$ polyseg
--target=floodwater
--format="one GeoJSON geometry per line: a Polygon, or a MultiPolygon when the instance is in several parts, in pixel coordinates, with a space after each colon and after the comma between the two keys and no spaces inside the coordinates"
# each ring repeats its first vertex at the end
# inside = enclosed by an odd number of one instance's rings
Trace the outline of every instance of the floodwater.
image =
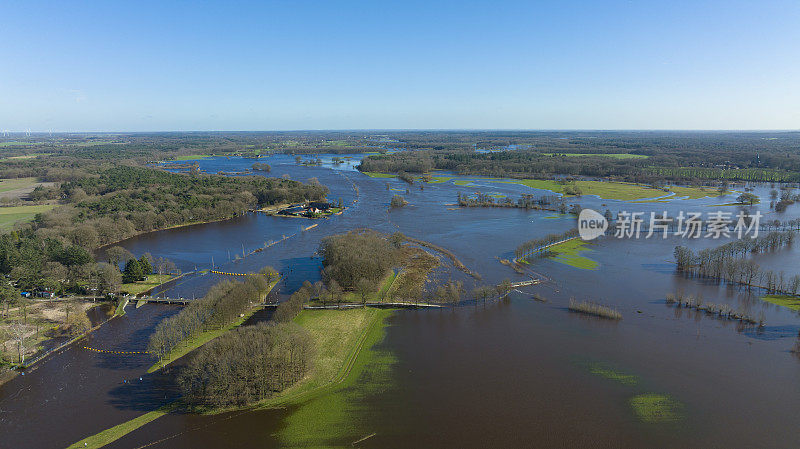
{"type": "MultiPolygon", "coordinates": [[[[356,390],[344,395],[348,430],[327,443],[344,447],[367,436],[358,447],[727,447],[798,447],[800,443],[800,360],[789,353],[800,328],[798,313],[760,301],[755,293],[676,275],[671,261],[674,245],[685,244],[696,249],[720,243],[669,238],[632,241],[604,238],[582,254],[598,263],[597,270],[584,270],[551,260],[537,260],[531,268],[548,281],[512,294],[506,302],[465,302],[462,306],[442,310],[396,311],[378,349],[392,355],[389,380],[363,375],[356,390]],[[664,294],[679,290],[702,295],[706,302],[729,304],[757,316],[763,311],[767,325],[759,330],[690,310],[664,305],[664,294]],[[619,323],[568,313],[569,298],[593,300],[614,306],[625,316],[619,323]],[[639,414],[633,403],[656,394],[670,403],[668,414],[639,414]],[[534,291],[550,301],[543,303],[532,300],[534,291]]],[[[305,232],[309,220],[252,214],[234,220],[148,234],[120,243],[139,256],[143,252],[172,259],[183,272],[215,266],[225,271],[245,272],[271,265],[285,275],[277,294],[288,295],[304,282],[319,279],[318,245],[325,236],[367,226],[386,233],[398,231],[450,249],[487,284],[526,279],[497,260],[512,257],[514,248],[524,241],[574,227],[574,219],[549,212],[508,209],[454,209],[457,193],[483,192],[515,198],[522,193],[546,194],[520,185],[477,179],[469,185],[455,185],[452,181],[410,186],[396,179],[370,178],[354,170],[360,155],[334,165],[331,155],[322,155],[323,166],[299,166],[291,156],[277,155],[264,160],[272,166],[271,176],[287,175],[300,181],[315,177],[331,189],[330,199],[342,199],[349,209],[305,232]],[[386,209],[393,193],[405,196],[410,205],[390,212],[386,209]],[[251,251],[277,240],[283,240],[256,254],[251,251]]],[[[143,350],[155,323],[178,311],[178,307],[148,304],[111,321],[83,342],[45,360],[35,369],[0,387],[0,447],[60,448],[153,409],[177,397],[173,373],[144,374],[153,361],[149,356],[118,356],[86,350],[83,346],[120,351],[143,350]]],[[[205,416],[179,414],[165,416],[118,440],[108,447],[282,447],[282,436],[298,408],[205,416]]],[[[586,196],[578,201],[586,208],[648,212],[712,211],[733,197],[653,203],[628,203],[586,196]]],[[[792,275],[800,273],[800,247],[758,256],[760,265],[792,275]]],[[[222,276],[194,274],[168,287],[168,296],[199,297],[222,276]]],[[[213,158],[198,161],[205,172],[242,171],[254,160],[213,158]]],[[[756,190],[766,201],[759,208],[768,218],[786,220],[800,215],[800,205],[779,216],[767,209],[769,185],[756,190]]],[[[462,280],[469,291],[479,282],[444,267],[435,276],[462,280]]]]}

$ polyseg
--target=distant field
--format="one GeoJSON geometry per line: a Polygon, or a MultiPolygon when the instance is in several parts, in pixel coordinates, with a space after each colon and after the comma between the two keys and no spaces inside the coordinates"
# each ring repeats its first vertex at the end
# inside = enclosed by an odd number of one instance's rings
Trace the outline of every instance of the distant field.
{"type": "Polygon", "coordinates": [[[34,145],[34,143],[30,142],[9,141],[5,142],[0,142],[0,147],[21,146],[27,146],[34,145]]]}
{"type": "MultiPolygon", "coordinates": [[[[615,182],[591,181],[576,181],[575,185],[581,189],[583,195],[595,195],[601,198],[628,201],[657,197],[665,195],[667,193],[660,190],[645,186],[627,183],[615,182]]],[[[507,179],[502,182],[526,185],[533,188],[546,190],[550,190],[557,193],[564,193],[565,185],[551,180],[520,179],[516,180],[507,179]]]]}
{"type": "Polygon", "coordinates": [[[626,153],[539,153],[546,156],[555,156],[578,157],[589,157],[593,156],[608,157],[616,159],[638,159],[649,158],[650,156],[646,155],[642,155],[626,153]]]}
{"type": "Polygon", "coordinates": [[[186,155],[178,156],[173,160],[180,161],[185,161],[203,159],[213,157],[210,155],[205,155],[196,154],[192,155],[186,155]]]}
{"type": "Polygon", "coordinates": [[[0,180],[0,192],[5,192],[18,189],[30,187],[37,183],[37,179],[32,177],[28,178],[18,178],[4,179],[0,180]]]}
{"type": "Polygon", "coordinates": [[[31,159],[40,156],[44,156],[50,154],[48,153],[33,153],[29,154],[16,156],[12,156],[4,159],[14,160],[25,159],[31,159]]]}
{"type": "Polygon", "coordinates": [[[12,228],[17,223],[30,221],[34,218],[36,214],[48,211],[55,207],[54,203],[47,205],[16,206],[10,207],[0,207],[0,231],[5,231],[12,228]]]}
{"type": "Polygon", "coordinates": [[[361,172],[373,178],[394,178],[397,176],[394,174],[390,174],[371,172],[361,172]]]}

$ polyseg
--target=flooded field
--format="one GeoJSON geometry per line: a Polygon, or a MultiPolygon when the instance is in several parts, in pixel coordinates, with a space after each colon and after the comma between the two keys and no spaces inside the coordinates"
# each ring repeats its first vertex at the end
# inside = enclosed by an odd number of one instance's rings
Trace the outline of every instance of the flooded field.
{"type": "MultiPolygon", "coordinates": [[[[379,346],[381,366],[365,366],[356,383],[321,399],[283,409],[238,412],[212,416],[167,414],[111,444],[115,448],[275,447],[307,445],[297,435],[300,426],[338,428],[333,435],[322,434],[316,443],[324,446],[393,447],[518,447],[522,446],[665,447],[797,447],[800,443],[800,360],[789,353],[800,329],[798,313],[759,300],[760,293],[676,275],[671,251],[681,243],[696,249],[718,245],[720,241],[682,239],[672,236],[637,240],[599,239],[580,255],[596,262],[587,270],[557,260],[541,259],[529,266],[545,282],[516,290],[505,301],[465,301],[460,306],[436,310],[395,311],[379,346]],[[679,290],[702,295],[706,302],[723,303],[765,316],[765,326],[761,329],[664,303],[665,294],[679,290]],[[571,297],[613,305],[624,317],[619,323],[570,313],[566,308],[571,297]],[[314,421],[322,400],[334,401],[341,413],[314,421]],[[548,301],[533,300],[534,292],[548,301]]],[[[478,192],[515,198],[524,193],[548,194],[523,185],[442,173],[443,182],[409,185],[395,178],[372,178],[353,169],[362,154],[335,165],[332,155],[321,155],[322,166],[300,166],[289,155],[261,159],[272,166],[271,176],[286,175],[301,182],[314,177],[331,189],[328,198],[348,206],[342,215],[314,221],[255,213],[227,221],[154,232],[119,243],[138,256],[145,252],[173,260],[183,272],[211,269],[244,273],[272,264],[284,277],[276,289],[282,297],[292,293],[306,280],[318,281],[321,262],[316,252],[322,237],[366,226],[385,233],[399,232],[446,248],[483,279],[479,282],[457,270],[439,269],[436,277],[463,280],[468,291],[478,285],[528,279],[498,261],[513,258],[513,251],[521,242],[574,227],[574,217],[551,212],[496,208],[456,208],[456,196],[478,192]],[[388,206],[393,194],[403,195],[410,205],[389,211],[388,206]],[[252,251],[279,240],[261,252],[252,251]]],[[[177,397],[173,370],[144,374],[154,360],[148,355],[116,355],[86,350],[83,346],[118,351],[142,351],[157,322],[177,312],[179,307],[153,304],[129,309],[127,315],[110,321],[87,339],[51,357],[0,388],[0,447],[60,448],[155,409],[177,397]],[[38,432],[44,422],[51,431],[38,432]]],[[[734,206],[714,206],[734,201],[735,193],[722,198],[634,203],[586,196],[569,200],[596,210],[660,212],[736,210],[734,206]]],[[[198,298],[223,276],[199,273],[186,276],[163,292],[171,297],[198,298]]],[[[758,256],[759,265],[791,275],[800,273],[800,248],[796,247],[758,256]]],[[[254,159],[208,158],[197,161],[204,172],[237,172],[249,168],[254,159]]],[[[786,220],[800,216],[800,205],[776,215],[762,200],[764,219],[786,220]]],[[[755,193],[768,199],[770,186],[758,186],[755,193]]]]}

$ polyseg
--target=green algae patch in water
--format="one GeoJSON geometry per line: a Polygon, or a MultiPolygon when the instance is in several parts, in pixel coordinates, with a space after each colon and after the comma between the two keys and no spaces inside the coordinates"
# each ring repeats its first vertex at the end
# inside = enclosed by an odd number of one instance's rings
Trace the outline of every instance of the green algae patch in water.
{"type": "Polygon", "coordinates": [[[547,248],[549,251],[556,254],[548,258],[551,260],[571,266],[576,268],[588,270],[597,270],[599,266],[598,262],[582,255],[582,253],[592,251],[592,250],[586,247],[589,243],[581,239],[576,238],[547,248]]]}
{"type": "Polygon", "coordinates": [[[637,376],[625,373],[614,369],[599,363],[592,363],[588,365],[590,373],[618,382],[625,385],[636,385],[639,380],[637,376]]]}
{"type": "Polygon", "coordinates": [[[673,399],[668,395],[652,393],[646,393],[637,395],[630,399],[630,405],[633,410],[635,415],[642,421],[646,423],[666,423],[675,422],[683,419],[683,407],[681,403],[673,399]]]}
{"type": "MultiPolygon", "coordinates": [[[[390,372],[395,360],[390,353],[374,348],[385,337],[385,321],[392,311],[371,309],[375,314],[356,346],[356,353],[351,352],[335,380],[312,391],[308,391],[303,397],[293,401],[280,429],[275,434],[283,447],[313,447],[317,448],[350,447],[352,443],[374,432],[368,428],[362,427],[366,420],[362,418],[370,414],[369,406],[364,403],[364,399],[385,390],[391,383],[390,372]]],[[[340,313],[347,311],[332,311],[340,313]]]]}

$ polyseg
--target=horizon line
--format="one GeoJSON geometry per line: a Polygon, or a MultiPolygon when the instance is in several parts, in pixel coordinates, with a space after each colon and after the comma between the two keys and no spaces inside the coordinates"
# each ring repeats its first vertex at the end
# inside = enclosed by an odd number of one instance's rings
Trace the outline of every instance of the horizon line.
{"type": "Polygon", "coordinates": [[[800,132],[800,129],[772,128],[753,129],[749,128],[735,129],[728,128],[716,129],[630,128],[495,128],[318,128],[306,128],[308,129],[238,130],[202,130],[198,129],[192,130],[140,130],[136,131],[114,130],[101,131],[97,130],[63,131],[39,130],[0,130],[2,134],[14,135],[71,134],[141,134],[164,133],[272,133],[313,132],[676,132],[691,133],[714,132],[720,133],[741,132],[745,133],[776,132],[785,133],[800,132]]]}

